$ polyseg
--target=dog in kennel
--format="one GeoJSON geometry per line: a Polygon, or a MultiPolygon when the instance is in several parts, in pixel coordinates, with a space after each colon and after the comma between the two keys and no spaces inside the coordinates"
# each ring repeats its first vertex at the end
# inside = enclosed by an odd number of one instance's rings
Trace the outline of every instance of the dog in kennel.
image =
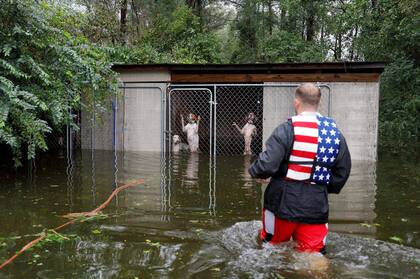
{"type": "Polygon", "coordinates": [[[234,121],[232,124],[239,132],[244,138],[244,155],[253,155],[252,151],[251,146],[253,138],[255,137],[257,133],[257,129],[254,123],[256,119],[255,113],[251,112],[245,117],[245,121],[246,123],[241,129],[234,121]]]}
{"type": "Polygon", "coordinates": [[[188,144],[182,142],[181,137],[178,135],[173,135],[172,140],[172,152],[176,153],[183,152],[189,152],[190,148],[189,148],[188,144]]]}
{"type": "Polygon", "coordinates": [[[199,124],[201,119],[199,115],[196,115],[192,113],[189,113],[187,120],[188,122],[185,126],[184,118],[182,114],[181,113],[181,117],[182,131],[187,134],[187,137],[189,149],[190,152],[193,153],[199,152],[199,137],[198,133],[199,129],[199,124]]]}

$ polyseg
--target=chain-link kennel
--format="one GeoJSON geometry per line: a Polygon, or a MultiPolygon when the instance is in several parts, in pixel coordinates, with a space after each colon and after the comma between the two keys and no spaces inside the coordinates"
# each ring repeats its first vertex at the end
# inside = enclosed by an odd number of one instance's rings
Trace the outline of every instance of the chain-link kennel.
{"type": "Polygon", "coordinates": [[[254,86],[219,86],[216,88],[217,116],[216,120],[217,134],[217,155],[257,154],[262,151],[263,105],[263,87],[259,85],[254,86]],[[250,143],[250,152],[245,146],[250,143]]]}
{"type": "MultiPolygon", "coordinates": [[[[187,143],[186,135],[182,131],[180,114],[184,115],[185,123],[189,113],[201,115],[199,134],[201,152],[209,153],[213,142],[212,154],[223,155],[258,154],[263,150],[263,139],[267,139],[275,127],[295,114],[293,103],[297,84],[280,85],[276,84],[225,84],[221,85],[215,84],[210,84],[203,88],[179,88],[170,90],[170,122],[171,138],[175,135],[180,136],[183,143],[187,143]]],[[[322,114],[328,116],[330,112],[330,89],[325,85],[320,85],[322,95],[319,110],[322,114]]],[[[199,85],[184,85],[191,87],[199,85]]]]}
{"type": "MultiPolygon", "coordinates": [[[[275,127],[279,124],[295,114],[294,109],[293,102],[297,85],[284,85],[280,86],[273,84],[267,84],[263,85],[249,85],[245,86],[237,85],[217,85],[215,95],[217,107],[216,114],[216,149],[218,155],[258,154],[262,151],[263,145],[263,138],[267,138],[271,133],[273,128],[266,127],[275,127]],[[249,142],[251,142],[250,149],[249,148],[249,142]],[[252,123],[246,124],[251,120],[252,123]],[[252,128],[255,132],[251,132],[252,128]]],[[[328,88],[324,86],[321,89],[322,95],[319,110],[324,115],[329,115],[330,92],[328,88]]]]}
{"type": "MultiPolygon", "coordinates": [[[[169,120],[170,126],[169,128],[171,137],[170,142],[170,148],[173,148],[174,143],[177,144],[181,144],[186,147],[188,144],[187,134],[183,131],[182,126],[181,116],[183,116],[185,126],[188,122],[189,114],[193,114],[200,117],[198,130],[199,142],[199,152],[210,155],[212,142],[212,125],[213,121],[212,110],[212,91],[204,88],[184,89],[178,89],[176,88],[169,91],[170,121],[169,120]],[[173,139],[175,135],[179,136],[181,143],[175,143],[173,139]]],[[[184,149],[181,146],[181,151],[184,149]]]]}

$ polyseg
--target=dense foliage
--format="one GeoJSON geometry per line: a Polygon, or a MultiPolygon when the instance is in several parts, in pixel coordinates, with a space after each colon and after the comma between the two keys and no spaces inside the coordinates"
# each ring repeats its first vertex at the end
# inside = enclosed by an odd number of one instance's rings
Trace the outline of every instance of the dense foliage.
{"type": "Polygon", "coordinates": [[[27,151],[27,158],[34,158],[37,149],[46,149],[45,134],[66,124],[74,124],[75,120],[72,111],[80,108],[82,97],[88,107],[93,94],[100,101],[95,104],[104,106],[107,95],[115,92],[114,76],[110,68],[111,63],[261,63],[344,61],[384,61],[389,63],[381,79],[380,130],[380,146],[396,150],[400,147],[418,147],[420,98],[418,91],[420,83],[419,57],[420,47],[420,5],[418,1],[404,0],[348,0],[344,1],[310,0],[134,0],[46,0],[42,1],[26,0],[0,0],[0,139],[0,143],[6,144],[13,150],[17,163],[23,149],[27,151]]]}
{"type": "Polygon", "coordinates": [[[37,149],[46,150],[47,146],[45,140],[46,133],[54,129],[59,129],[65,124],[74,122],[74,116],[71,111],[80,107],[81,94],[95,94],[99,100],[104,99],[104,95],[110,92],[114,75],[110,69],[108,58],[101,49],[92,47],[86,38],[80,35],[72,28],[77,29],[79,23],[72,14],[68,14],[66,10],[57,7],[53,9],[45,3],[35,6],[32,1],[22,1],[2,0],[0,14],[0,142],[5,143],[11,148],[14,154],[15,164],[19,166],[22,149],[26,151],[28,160],[34,158],[37,149]]]}

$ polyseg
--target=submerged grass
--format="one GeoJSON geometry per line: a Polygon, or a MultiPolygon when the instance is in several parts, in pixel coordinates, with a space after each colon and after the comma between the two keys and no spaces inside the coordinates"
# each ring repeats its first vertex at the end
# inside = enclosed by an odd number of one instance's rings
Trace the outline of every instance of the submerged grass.
{"type": "MultiPolygon", "coordinates": [[[[34,248],[41,249],[48,245],[61,244],[67,241],[73,240],[79,236],[76,234],[67,234],[59,233],[52,229],[45,229],[41,232],[36,234],[32,234],[4,237],[0,237],[0,250],[7,250],[11,246],[15,246],[11,242],[15,243],[15,241],[29,237],[35,237],[46,236],[42,240],[35,244],[32,248],[27,250],[31,250],[34,248]]],[[[81,223],[92,222],[106,219],[111,216],[107,214],[99,213],[92,216],[80,216],[76,218],[76,223],[81,223]]]]}
{"type": "Polygon", "coordinates": [[[78,235],[76,234],[61,234],[57,232],[54,230],[46,230],[48,231],[44,232],[46,234],[45,238],[37,243],[32,247],[36,248],[41,249],[48,245],[59,244],[72,240],[78,237],[78,235]]]}

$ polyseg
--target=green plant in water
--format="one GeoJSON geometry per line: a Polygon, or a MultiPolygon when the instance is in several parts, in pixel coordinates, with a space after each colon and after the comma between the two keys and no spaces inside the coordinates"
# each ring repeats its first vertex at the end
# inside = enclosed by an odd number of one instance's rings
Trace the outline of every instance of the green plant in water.
{"type": "Polygon", "coordinates": [[[96,234],[101,234],[101,231],[98,229],[96,229],[91,231],[93,232],[91,233],[96,234]]]}
{"type": "Polygon", "coordinates": [[[109,218],[109,216],[108,214],[98,213],[98,214],[90,216],[81,216],[78,218],[77,218],[79,222],[83,223],[84,222],[91,222],[99,220],[101,220],[109,218]]]}
{"type": "Polygon", "coordinates": [[[389,239],[394,241],[400,244],[403,244],[404,240],[402,238],[395,236],[390,237],[389,239]]]}
{"type": "Polygon", "coordinates": [[[61,244],[65,242],[76,238],[78,236],[75,234],[61,234],[57,232],[54,230],[49,230],[43,233],[46,233],[46,237],[33,246],[33,247],[38,248],[42,248],[47,245],[54,244],[61,244]]]}

